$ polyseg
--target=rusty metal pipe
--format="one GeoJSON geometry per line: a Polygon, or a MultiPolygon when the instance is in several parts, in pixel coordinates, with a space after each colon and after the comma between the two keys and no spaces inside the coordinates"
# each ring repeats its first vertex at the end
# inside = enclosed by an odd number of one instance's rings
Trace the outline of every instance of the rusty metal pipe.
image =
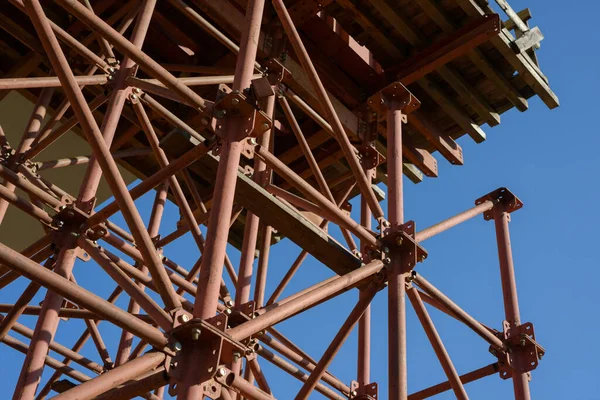
{"type": "Polygon", "coordinates": [[[55,400],[80,399],[80,400],[89,399],[93,399],[109,390],[114,388],[128,381],[136,378],[141,374],[154,369],[164,361],[165,357],[165,353],[153,352],[144,355],[136,359],[103,374],[54,397],[55,400]]]}
{"type": "MultiPolygon", "coordinates": [[[[389,351],[388,366],[388,389],[390,400],[406,400],[408,395],[407,386],[406,320],[406,274],[403,268],[401,259],[402,255],[401,250],[393,247],[391,253],[391,266],[388,276],[388,347],[389,351]]],[[[388,196],[388,214],[389,226],[387,232],[395,232],[404,222],[403,191],[403,182],[402,111],[398,102],[392,102],[387,111],[387,146],[388,196]]]]}
{"type": "MultiPolygon", "coordinates": [[[[130,194],[133,200],[138,198],[160,184],[170,176],[197,160],[209,152],[210,148],[204,143],[200,143],[175,160],[166,167],[161,169],[149,177],[145,179],[136,186],[130,190],[130,194]]],[[[119,211],[119,206],[117,202],[113,201],[97,212],[88,219],[87,225],[91,227],[103,221],[119,211]]]]}
{"type": "Polygon", "coordinates": [[[407,294],[433,348],[440,363],[451,385],[453,392],[458,400],[468,400],[468,396],[457,372],[429,315],[420,297],[417,289],[413,287],[407,290],[407,294]]]}
{"type": "Polygon", "coordinates": [[[415,234],[415,239],[420,242],[430,238],[474,217],[492,209],[494,207],[494,203],[488,200],[472,208],[429,227],[420,231],[415,234]]]}
{"type": "MultiPolygon", "coordinates": [[[[90,381],[92,378],[70,367],[47,355],[46,355],[44,359],[44,363],[50,367],[80,382],[90,381]]],[[[7,336],[1,341],[10,347],[25,354],[28,352],[28,346],[24,343],[10,336],[7,336]]]]}
{"type": "Polygon", "coordinates": [[[300,177],[265,148],[261,146],[257,146],[255,150],[255,155],[262,158],[266,163],[284,179],[303,193],[307,198],[315,203],[326,212],[335,217],[334,222],[347,229],[362,240],[374,245],[378,243],[374,236],[360,225],[345,214],[334,204],[332,203],[318,191],[307,183],[300,177]]]}
{"type": "Polygon", "coordinates": [[[103,299],[80,287],[63,277],[44,268],[1,243],[0,244],[0,260],[6,265],[29,279],[37,282],[79,305],[121,327],[128,329],[149,341],[159,348],[165,347],[168,341],[159,330],[143,322],[103,299]]]}
{"type": "Polygon", "coordinates": [[[506,350],[507,346],[498,338],[486,329],[481,323],[476,320],[425,279],[414,271],[413,270],[412,275],[413,282],[419,286],[423,291],[442,304],[455,315],[460,318],[462,322],[468,326],[486,341],[499,350],[506,350]]]}
{"type": "Polygon", "coordinates": [[[167,331],[171,329],[173,325],[173,318],[165,311],[133,281],[114,263],[110,259],[107,255],[103,253],[88,239],[80,239],[78,243],[104,270],[108,275],[133,298],[163,330],[167,331]]]}
{"type": "MultiPolygon", "coordinates": [[[[13,90],[37,88],[56,88],[61,87],[60,80],[56,77],[30,77],[26,78],[6,78],[0,79],[0,90],[13,90]]],[[[94,85],[105,85],[108,81],[107,75],[100,75],[98,76],[76,76],[75,79],[79,86],[94,85]]]]}
{"type": "MultiPolygon", "coordinates": [[[[510,215],[503,204],[498,204],[493,210],[501,278],[505,313],[506,320],[511,328],[515,329],[521,325],[521,320],[518,300],[514,266],[510,238],[509,227],[510,215]]],[[[518,372],[513,370],[513,385],[516,400],[531,400],[528,372],[518,372]]],[[[517,363],[522,362],[517,359],[517,363]]]]}
{"type": "Polygon", "coordinates": [[[217,373],[217,381],[222,383],[227,386],[233,388],[237,392],[250,399],[257,400],[274,400],[275,398],[268,394],[257,388],[241,377],[235,373],[232,372],[226,373],[224,368],[221,368],[217,373]],[[222,373],[224,375],[219,375],[222,373]]]}
{"type": "Polygon", "coordinates": [[[227,331],[234,339],[241,340],[266,328],[274,325],[300,312],[313,307],[326,299],[336,296],[350,289],[360,282],[378,273],[383,267],[383,262],[377,260],[365,265],[358,269],[341,276],[336,277],[328,283],[290,301],[284,304],[276,303],[272,305],[265,307],[263,313],[255,318],[236,327],[232,328],[227,331]]]}
{"type": "MultiPolygon", "coordinates": [[[[463,385],[474,381],[494,374],[498,372],[498,363],[494,363],[489,365],[459,376],[463,385]]],[[[444,392],[452,389],[451,383],[447,381],[414,393],[408,396],[408,400],[420,400],[432,397],[444,392]]]]}
{"type": "Polygon", "coordinates": [[[326,370],[341,347],[350,334],[352,330],[378,291],[380,286],[373,282],[366,291],[364,296],[360,296],[359,300],[346,319],[325,351],[323,355],[305,383],[296,396],[295,399],[299,400],[308,398],[319,380],[321,380],[326,370]]]}
{"type": "Polygon", "coordinates": [[[321,106],[332,125],[335,136],[356,179],[361,192],[367,199],[369,206],[377,219],[384,216],[383,212],[363,171],[357,156],[353,148],[337,114],[312,62],[308,53],[306,50],[283,1],[284,0],[272,0],[272,3],[286,33],[303,68],[307,75],[308,79],[315,91],[321,106]]]}
{"type": "MultiPolygon", "coordinates": [[[[61,168],[69,166],[78,165],[89,163],[93,156],[89,155],[87,156],[81,156],[51,160],[43,161],[35,163],[37,170],[41,170],[61,168]]],[[[142,148],[137,149],[130,149],[113,152],[113,158],[117,159],[131,157],[143,156],[151,153],[151,149],[142,148]]]]}
{"type": "MultiPolygon", "coordinates": [[[[260,345],[256,353],[274,365],[301,381],[304,382],[308,379],[308,375],[303,371],[289,363],[280,357],[260,345]]],[[[327,398],[333,400],[347,400],[348,398],[337,393],[328,387],[320,383],[317,383],[315,390],[322,394],[327,398]]]]}
{"type": "Polygon", "coordinates": [[[134,45],[101,19],[76,0],[56,0],[60,5],[75,16],[82,22],[108,40],[120,51],[128,56],[147,72],[156,77],[164,84],[176,93],[196,106],[198,109],[203,110],[206,106],[204,99],[186,86],[179,82],[178,79],[171,74],[158,63],[134,45]]]}

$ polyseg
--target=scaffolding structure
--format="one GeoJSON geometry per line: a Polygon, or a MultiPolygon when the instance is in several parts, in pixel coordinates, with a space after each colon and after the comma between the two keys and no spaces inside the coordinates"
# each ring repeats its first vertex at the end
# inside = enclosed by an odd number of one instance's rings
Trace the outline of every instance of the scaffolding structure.
{"type": "Polygon", "coordinates": [[[529,378],[546,350],[536,341],[532,323],[521,321],[508,224],[523,202],[504,187],[475,200],[475,206],[424,230],[405,218],[403,206],[403,175],[415,183],[438,175],[435,151],[452,165],[463,165],[462,149],[455,141],[465,134],[478,143],[486,139],[481,124],[498,125],[502,113],[514,107],[525,112],[528,98],[537,95],[551,109],[559,104],[541,70],[535,53],[543,37],[538,27],[529,27],[530,10],[517,13],[503,0],[495,1],[508,18],[505,22],[486,0],[218,0],[142,0],[122,2],[103,0],[8,0],[0,7],[2,43],[0,95],[16,90],[36,103],[26,128],[18,143],[0,128],[0,222],[12,206],[40,223],[45,233],[20,250],[0,243],[0,289],[20,278],[32,281],[13,304],[1,304],[0,341],[26,355],[14,393],[14,399],[43,399],[56,391],[56,399],[161,399],[167,393],[181,400],[307,398],[315,391],[330,399],[378,399],[378,384],[387,383],[389,400],[424,399],[449,390],[459,399],[468,399],[465,384],[495,374],[513,382],[515,399],[530,399],[529,378]],[[427,259],[426,240],[478,215],[495,223],[505,317],[499,330],[482,324],[419,273],[416,266],[427,259]],[[360,297],[320,359],[314,359],[276,329],[276,325],[353,289],[360,297]],[[425,303],[463,323],[488,343],[493,363],[459,376],[425,307],[425,303]],[[448,381],[410,394],[407,387],[406,298],[412,304],[448,381]],[[370,375],[370,303],[385,287],[388,299],[388,376],[370,375]],[[266,293],[270,247],[285,237],[303,249],[273,293],[266,293]],[[282,293],[309,254],[337,275],[282,299],[282,293]],[[117,285],[107,300],[76,283],[77,259],[99,265],[117,285]],[[358,328],[356,381],[343,382],[327,369],[353,329],[358,328]],[[65,135],[81,135],[93,154],[40,162],[39,154],[65,135]],[[178,266],[162,249],[190,232],[201,256],[193,266],[178,266]],[[304,383],[298,393],[272,393],[262,363],[272,363],[304,383]],[[70,193],[44,177],[45,171],[61,169],[67,176],[70,167],[85,164],[87,169],[78,193],[70,193]],[[87,327],[71,349],[54,340],[61,318],[83,319],[87,327]],[[159,231],[167,198],[177,204],[181,217],[172,233],[161,238],[159,231]],[[118,349],[108,349],[97,326],[102,320],[123,330],[118,349]],[[155,189],[155,198],[149,223],[145,225],[134,200],[155,189]],[[103,179],[115,199],[98,208],[96,196],[103,179]],[[360,222],[351,218],[348,200],[358,195],[361,199],[360,222]],[[79,352],[91,338],[101,361],[88,359],[79,352]],[[124,167],[142,180],[129,190],[119,168],[124,167]],[[239,267],[232,264],[227,253],[228,243],[241,250],[239,267]],[[33,330],[17,322],[23,314],[39,315],[33,330]],[[344,241],[337,241],[328,232],[328,224],[339,226],[344,241]],[[127,310],[113,304],[122,293],[130,298],[127,310]],[[40,307],[29,304],[42,289],[48,290],[40,307]],[[11,330],[31,339],[27,345],[10,336],[11,330]],[[40,386],[45,367],[57,371],[40,386]],[[109,219],[120,212],[126,227],[109,219]],[[49,350],[64,356],[64,361],[50,357],[49,350]],[[69,366],[73,362],[90,371],[86,373],[69,366]],[[379,204],[387,197],[387,211],[379,204]]]}

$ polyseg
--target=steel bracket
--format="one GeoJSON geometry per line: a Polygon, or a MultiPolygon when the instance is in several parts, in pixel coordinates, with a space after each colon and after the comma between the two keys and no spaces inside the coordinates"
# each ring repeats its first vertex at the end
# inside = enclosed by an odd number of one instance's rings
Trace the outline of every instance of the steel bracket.
{"type": "Polygon", "coordinates": [[[403,122],[406,123],[407,119],[406,115],[416,110],[420,107],[421,103],[401,82],[394,82],[368,98],[366,103],[368,108],[373,112],[378,114],[378,118],[382,120],[386,118],[387,110],[393,106],[400,108],[403,112],[403,122]]]}
{"type": "Polygon", "coordinates": [[[217,120],[215,134],[221,138],[229,141],[238,140],[251,136],[257,137],[261,135],[272,127],[272,120],[262,111],[257,109],[257,104],[251,100],[248,96],[238,91],[231,91],[224,85],[219,85],[221,96],[215,103],[214,108],[214,116],[217,120]],[[237,132],[225,132],[222,118],[239,118],[242,122],[242,128],[237,132]]]}
{"type": "Polygon", "coordinates": [[[230,315],[228,319],[228,327],[234,327],[248,321],[254,317],[255,311],[255,301],[249,301],[243,304],[234,306],[230,315]]]}
{"type": "Polygon", "coordinates": [[[351,391],[348,398],[354,400],[378,400],[378,383],[373,382],[361,387],[358,382],[353,380],[350,385],[351,391]]]}
{"type": "MultiPolygon", "coordinates": [[[[505,212],[511,213],[523,207],[522,201],[508,189],[504,187],[501,187],[476,200],[474,204],[479,205],[486,201],[491,201],[495,204],[495,208],[498,204],[502,204],[505,212]]],[[[484,213],[483,216],[485,221],[494,220],[493,209],[484,213]]]]}
{"type": "Polygon", "coordinates": [[[499,355],[499,372],[502,379],[511,379],[513,370],[519,373],[527,373],[537,368],[539,361],[545,354],[545,349],[536,342],[533,324],[528,322],[512,328],[507,321],[503,321],[503,332],[500,334],[505,342],[509,347],[509,351],[499,355]]]}
{"type": "Polygon", "coordinates": [[[403,273],[411,271],[415,267],[418,262],[422,262],[427,258],[428,254],[421,244],[416,241],[415,236],[415,225],[414,221],[408,221],[408,222],[394,229],[388,229],[388,231],[380,240],[383,245],[382,249],[384,253],[395,253],[400,255],[402,264],[402,271],[403,273]]]}
{"type": "Polygon", "coordinates": [[[275,86],[283,82],[284,78],[289,78],[292,74],[288,69],[284,67],[282,63],[276,59],[269,59],[264,65],[267,70],[267,77],[271,85],[275,86]]]}
{"type": "Polygon", "coordinates": [[[360,157],[359,159],[362,166],[366,169],[372,169],[377,167],[381,164],[383,164],[386,160],[385,156],[376,149],[373,145],[369,144],[361,147],[365,147],[360,151],[360,157]]]}
{"type": "Polygon", "coordinates": [[[64,232],[79,232],[87,221],[90,215],[81,210],[73,204],[69,204],[60,206],[58,212],[53,216],[52,226],[58,230],[64,232]]]}

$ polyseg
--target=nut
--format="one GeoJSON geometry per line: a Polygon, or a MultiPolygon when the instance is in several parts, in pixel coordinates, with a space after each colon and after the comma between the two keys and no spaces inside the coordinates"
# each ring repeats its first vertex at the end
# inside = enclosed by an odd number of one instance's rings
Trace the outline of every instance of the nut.
{"type": "Polygon", "coordinates": [[[182,314],[184,315],[180,315],[179,318],[180,322],[185,323],[189,321],[190,319],[188,315],[186,314],[182,314]]]}
{"type": "Polygon", "coordinates": [[[225,376],[226,372],[225,368],[219,368],[217,371],[217,375],[218,377],[222,377],[225,376]]]}

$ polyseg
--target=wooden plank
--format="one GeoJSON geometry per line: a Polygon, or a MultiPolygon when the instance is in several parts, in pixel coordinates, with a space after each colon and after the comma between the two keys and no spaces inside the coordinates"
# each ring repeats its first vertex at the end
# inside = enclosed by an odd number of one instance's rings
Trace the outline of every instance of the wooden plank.
{"type": "Polygon", "coordinates": [[[496,15],[492,17],[483,17],[468,24],[455,31],[453,30],[447,33],[446,37],[437,41],[428,47],[394,67],[386,69],[385,73],[388,78],[393,80],[398,79],[406,86],[434,71],[441,66],[445,65],[485,42],[491,37],[497,34],[500,28],[500,18],[496,15]]]}
{"type": "Polygon", "coordinates": [[[439,128],[418,110],[417,110],[408,115],[408,119],[411,126],[428,139],[440,153],[454,165],[463,165],[464,163],[462,149],[452,138],[442,133],[439,128]]]}
{"type": "Polygon", "coordinates": [[[297,29],[298,29],[320,11],[331,3],[334,0],[303,0],[297,2],[287,9],[288,11],[297,29]]]}
{"type": "MultiPolygon", "coordinates": [[[[474,64],[481,70],[481,72],[501,90],[509,101],[520,111],[526,111],[528,108],[528,103],[524,96],[522,96],[514,86],[502,73],[498,71],[482,52],[478,49],[474,49],[466,54],[470,60],[474,64]]],[[[454,31],[457,27],[447,16],[440,6],[432,0],[418,0],[419,5],[423,10],[444,32],[449,33],[454,31]]]]}
{"type": "Polygon", "coordinates": [[[476,143],[481,143],[486,139],[486,135],[476,122],[475,122],[461,109],[459,105],[439,88],[431,79],[426,77],[418,81],[419,86],[426,91],[428,95],[438,103],[444,110],[461,128],[465,130],[476,143]]]}
{"type": "MultiPolygon", "coordinates": [[[[458,72],[448,65],[438,67],[437,71],[469,105],[482,118],[491,126],[499,125],[500,121],[499,113],[494,111],[480,93],[463,79],[458,72]]],[[[426,48],[429,40],[410,23],[405,17],[401,15],[384,0],[371,0],[371,3],[383,17],[414,47],[422,50],[426,48]]],[[[457,123],[472,137],[479,143],[479,140],[485,139],[485,135],[481,136],[470,128],[470,124],[463,124],[464,116],[470,119],[465,113],[457,123]]],[[[445,107],[441,103],[440,106],[445,107]]]]}
{"type": "MultiPolygon", "coordinates": [[[[501,33],[490,41],[521,75],[525,81],[550,109],[558,107],[559,103],[558,97],[554,93],[549,86],[546,78],[532,60],[527,53],[516,54],[511,46],[511,42],[514,41],[514,37],[504,28],[501,33]]],[[[493,11],[489,6],[484,10],[473,0],[456,0],[460,7],[464,10],[466,14],[472,17],[477,17],[493,11]]]]}

